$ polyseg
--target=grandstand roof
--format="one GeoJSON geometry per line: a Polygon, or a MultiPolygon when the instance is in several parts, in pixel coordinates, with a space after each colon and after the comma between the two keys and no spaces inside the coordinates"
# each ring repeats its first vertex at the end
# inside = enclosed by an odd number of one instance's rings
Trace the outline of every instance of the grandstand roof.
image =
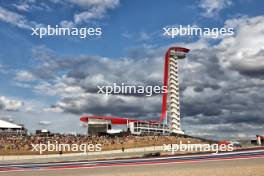
{"type": "Polygon", "coordinates": [[[22,126],[9,122],[5,121],[0,119],[0,128],[15,129],[21,129],[22,127],[22,126]]]}

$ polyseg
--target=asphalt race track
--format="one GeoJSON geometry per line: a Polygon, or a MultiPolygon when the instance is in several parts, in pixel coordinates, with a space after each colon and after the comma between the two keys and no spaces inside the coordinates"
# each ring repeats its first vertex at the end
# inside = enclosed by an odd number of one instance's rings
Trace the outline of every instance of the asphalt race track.
{"type": "MultiPolygon", "coordinates": [[[[164,157],[146,158],[128,159],[112,160],[90,161],[61,162],[47,163],[32,163],[10,164],[4,164],[0,165],[0,175],[17,176],[32,175],[36,175],[40,176],[45,175],[74,175],[78,176],[87,175],[133,175],[133,173],[136,175],[140,175],[140,173],[146,173],[143,175],[153,172],[157,174],[160,172],[169,172],[163,174],[170,175],[175,170],[180,171],[189,168],[189,170],[201,166],[203,170],[212,168],[234,166],[231,168],[248,167],[253,168],[256,166],[263,166],[264,171],[264,150],[255,150],[253,151],[248,151],[214,154],[193,155],[179,156],[164,157]]],[[[246,170],[249,171],[250,169],[246,170]]]]}

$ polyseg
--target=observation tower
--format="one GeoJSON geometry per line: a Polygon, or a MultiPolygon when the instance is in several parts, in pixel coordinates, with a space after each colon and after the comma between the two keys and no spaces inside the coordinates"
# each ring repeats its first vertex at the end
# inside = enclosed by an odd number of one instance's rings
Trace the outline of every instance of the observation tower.
{"type": "Polygon", "coordinates": [[[115,132],[112,128],[112,125],[127,125],[127,127],[132,134],[140,135],[141,134],[171,134],[169,133],[183,134],[180,123],[180,101],[179,90],[178,67],[178,60],[184,59],[189,50],[185,48],[179,47],[172,47],[167,50],[165,55],[164,74],[164,85],[166,88],[166,93],[163,93],[162,102],[162,112],[159,120],[142,120],[134,119],[119,117],[106,116],[86,115],[82,116],[80,120],[83,122],[87,123],[87,135],[98,134],[104,134],[106,133],[111,134],[115,132]]]}
{"type": "Polygon", "coordinates": [[[183,134],[183,131],[181,130],[180,119],[180,106],[179,85],[178,64],[178,60],[184,59],[186,55],[189,51],[189,49],[180,47],[172,47],[167,50],[167,51],[165,55],[164,74],[164,84],[167,88],[167,93],[163,93],[162,106],[162,113],[160,119],[161,122],[169,126],[171,132],[174,133],[183,134]]]}

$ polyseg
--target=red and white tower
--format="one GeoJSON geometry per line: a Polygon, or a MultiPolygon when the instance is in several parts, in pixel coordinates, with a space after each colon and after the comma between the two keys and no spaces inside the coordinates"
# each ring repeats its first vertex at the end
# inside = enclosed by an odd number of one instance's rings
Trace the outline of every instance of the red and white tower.
{"type": "Polygon", "coordinates": [[[167,93],[163,93],[162,108],[162,113],[160,119],[161,122],[168,125],[170,127],[170,131],[173,133],[183,134],[183,131],[181,130],[180,119],[180,104],[179,89],[178,68],[178,63],[177,63],[179,59],[184,59],[187,52],[188,54],[189,50],[189,49],[184,48],[180,47],[172,47],[167,50],[165,57],[164,72],[164,84],[167,88],[167,93]]]}

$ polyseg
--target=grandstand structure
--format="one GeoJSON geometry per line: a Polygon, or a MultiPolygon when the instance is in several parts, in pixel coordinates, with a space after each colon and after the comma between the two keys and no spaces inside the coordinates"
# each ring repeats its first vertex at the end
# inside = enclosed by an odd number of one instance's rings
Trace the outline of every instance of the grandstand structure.
{"type": "Polygon", "coordinates": [[[25,134],[27,133],[27,129],[26,128],[25,129],[23,125],[19,125],[13,122],[7,120],[1,119],[0,120],[0,135],[3,134],[25,134]]]}
{"type": "Polygon", "coordinates": [[[166,90],[162,97],[162,110],[161,115],[159,120],[140,120],[128,118],[117,117],[105,116],[85,115],[80,118],[81,121],[87,124],[87,134],[90,135],[104,133],[108,133],[110,134],[114,132],[112,128],[113,125],[126,125],[130,132],[137,135],[144,134],[154,133],[155,134],[172,134],[170,133],[179,134],[183,134],[181,127],[180,118],[181,120],[180,111],[180,102],[179,87],[178,64],[178,60],[184,59],[189,51],[189,49],[180,47],[172,47],[167,50],[165,55],[164,68],[164,77],[163,84],[166,88],[166,90]]]}

